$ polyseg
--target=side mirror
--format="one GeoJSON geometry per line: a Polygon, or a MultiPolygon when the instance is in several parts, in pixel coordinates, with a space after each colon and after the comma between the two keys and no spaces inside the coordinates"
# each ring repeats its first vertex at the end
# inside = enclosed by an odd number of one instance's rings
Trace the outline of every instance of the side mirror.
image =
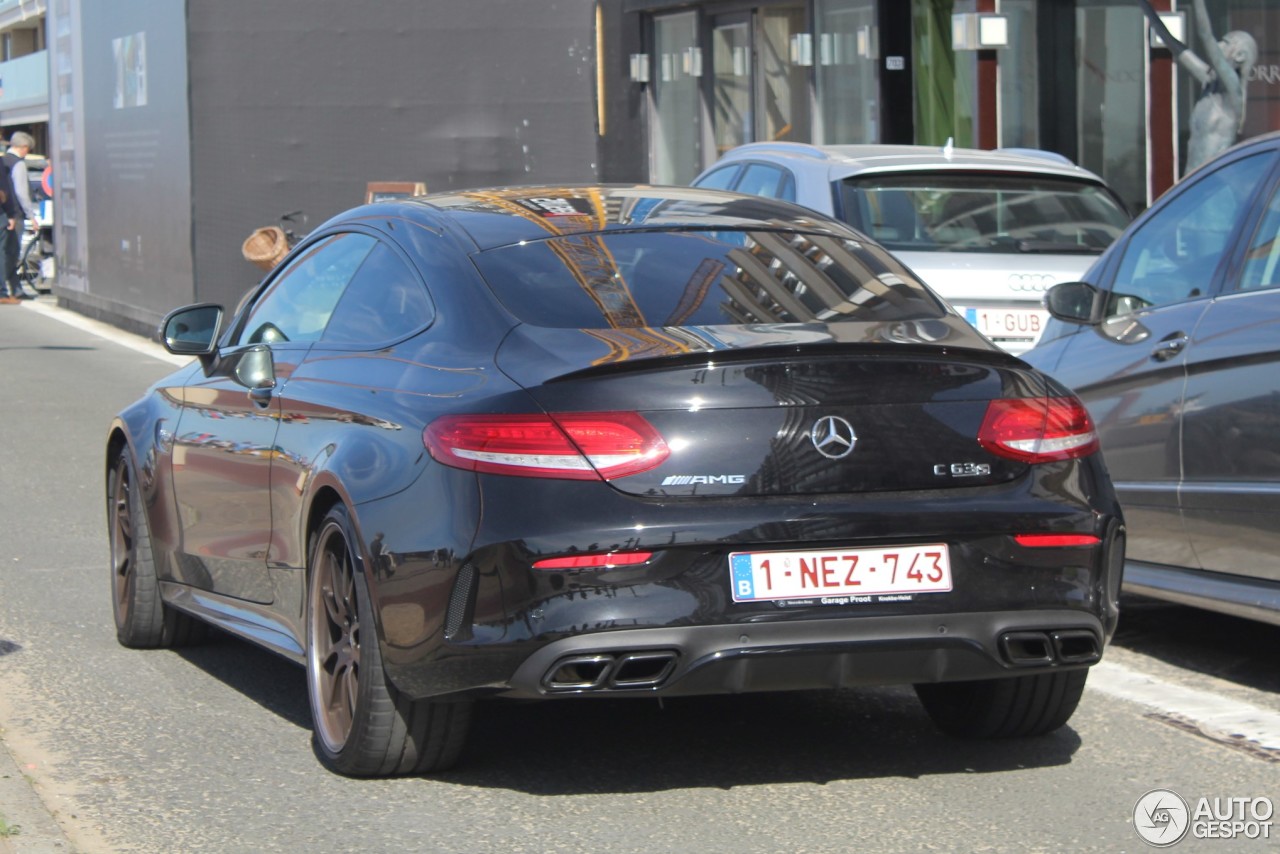
{"type": "Polygon", "coordinates": [[[173,354],[203,357],[210,356],[215,352],[224,309],[220,305],[200,304],[180,308],[169,313],[162,322],[159,331],[159,336],[164,347],[173,354]]]}
{"type": "Polygon", "coordinates": [[[1100,291],[1094,285],[1084,282],[1067,282],[1052,286],[1045,294],[1045,306],[1052,317],[1065,322],[1082,325],[1092,325],[1098,322],[1097,304],[1100,291]]]}
{"type": "Polygon", "coordinates": [[[268,346],[254,346],[238,354],[234,375],[237,381],[253,392],[269,391],[275,387],[274,363],[271,351],[268,346]]]}

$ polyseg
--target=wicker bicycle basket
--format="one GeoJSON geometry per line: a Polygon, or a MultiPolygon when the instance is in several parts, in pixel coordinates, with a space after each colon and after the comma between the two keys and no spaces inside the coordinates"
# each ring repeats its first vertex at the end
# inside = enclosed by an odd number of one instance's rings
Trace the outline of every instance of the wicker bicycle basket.
{"type": "Polygon", "coordinates": [[[288,254],[289,248],[285,234],[281,228],[276,226],[270,226],[257,229],[246,239],[242,247],[242,253],[244,258],[266,271],[271,270],[288,254]]]}

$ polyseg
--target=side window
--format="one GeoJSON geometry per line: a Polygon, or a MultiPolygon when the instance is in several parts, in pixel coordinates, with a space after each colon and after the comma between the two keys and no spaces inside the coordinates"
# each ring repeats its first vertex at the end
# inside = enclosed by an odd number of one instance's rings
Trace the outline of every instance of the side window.
{"type": "Polygon", "coordinates": [[[735,164],[717,169],[704,177],[701,181],[697,182],[696,186],[705,188],[726,190],[731,188],[740,167],[735,164]]]}
{"type": "Polygon", "coordinates": [[[1114,316],[1153,306],[1168,305],[1208,295],[1215,272],[1253,192],[1269,171],[1274,158],[1268,152],[1236,161],[1200,178],[1149,220],[1131,237],[1112,287],[1107,314],[1114,316]]]}
{"type": "Polygon", "coordinates": [[[358,269],[334,310],[321,340],[326,343],[370,345],[400,337],[421,328],[431,321],[434,312],[426,291],[416,275],[396,253],[384,244],[378,244],[358,269]]]}
{"type": "Polygon", "coordinates": [[[794,176],[788,171],[784,173],[782,184],[777,197],[785,201],[796,202],[796,185],[794,176]]]}
{"type": "Polygon", "coordinates": [[[738,192],[766,197],[777,198],[782,178],[784,173],[780,168],[768,165],[754,163],[747,166],[741,180],[736,188],[738,192]]]}
{"type": "Polygon", "coordinates": [[[320,338],[347,284],[377,241],[366,235],[346,232],[319,242],[293,261],[273,282],[268,290],[255,304],[237,334],[234,344],[313,342],[320,338]]]}
{"type": "Polygon", "coordinates": [[[1280,287],[1280,186],[1273,191],[1260,223],[1246,252],[1243,270],[1235,289],[1242,291],[1280,287]]]}

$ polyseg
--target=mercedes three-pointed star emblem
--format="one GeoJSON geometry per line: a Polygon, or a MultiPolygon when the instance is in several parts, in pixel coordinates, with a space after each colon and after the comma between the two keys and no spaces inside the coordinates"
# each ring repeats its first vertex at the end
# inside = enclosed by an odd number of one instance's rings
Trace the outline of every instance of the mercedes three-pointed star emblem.
{"type": "Polygon", "coordinates": [[[838,416],[828,415],[817,420],[809,433],[810,439],[815,448],[822,456],[834,460],[842,459],[852,453],[857,441],[856,433],[850,421],[838,416]]]}

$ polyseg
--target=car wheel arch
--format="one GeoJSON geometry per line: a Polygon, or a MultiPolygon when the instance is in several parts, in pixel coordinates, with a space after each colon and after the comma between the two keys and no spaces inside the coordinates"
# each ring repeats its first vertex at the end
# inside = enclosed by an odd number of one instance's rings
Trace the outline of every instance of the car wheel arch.
{"type": "Polygon", "coordinates": [[[118,422],[113,424],[109,432],[106,447],[104,473],[104,483],[108,489],[116,458],[121,451],[127,447],[131,449],[132,445],[123,427],[118,422]]]}
{"type": "MultiPolygon", "coordinates": [[[[304,571],[309,585],[312,569],[312,552],[314,548],[314,539],[331,510],[339,506],[344,508],[350,528],[351,546],[358,570],[366,579],[372,599],[376,603],[378,599],[376,573],[370,571],[370,554],[359,519],[355,504],[338,482],[322,482],[314,489],[304,516],[305,524],[302,534],[304,571]]],[[[378,639],[382,637],[379,609],[375,606],[374,615],[378,639]]]]}

